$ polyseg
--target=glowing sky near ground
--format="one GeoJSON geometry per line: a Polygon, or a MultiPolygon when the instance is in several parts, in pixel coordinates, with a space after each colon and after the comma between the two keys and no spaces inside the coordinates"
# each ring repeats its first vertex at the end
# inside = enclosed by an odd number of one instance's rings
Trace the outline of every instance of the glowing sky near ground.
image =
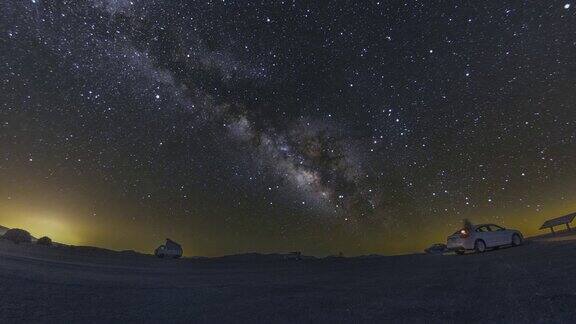
{"type": "Polygon", "coordinates": [[[69,243],[149,251],[168,237],[183,243],[187,254],[215,255],[249,251],[301,251],[311,254],[401,253],[415,251],[443,239],[469,217],[474,222],[492,222],[534,233],[544,219],[575,211],[576,203],[575,102],[576,98],[574,5],[564,1],[484,2],[321,1],[309,2],[83,0],[59,1],[0,1],[0,224],[28,228],[37,236],[47,234],[69,243]]]}

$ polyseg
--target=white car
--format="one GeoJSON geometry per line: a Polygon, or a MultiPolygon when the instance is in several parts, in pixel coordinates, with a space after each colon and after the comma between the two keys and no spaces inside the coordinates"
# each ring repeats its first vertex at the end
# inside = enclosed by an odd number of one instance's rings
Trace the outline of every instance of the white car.
{"type": "Polygon", "coordinates": [[[469,228],[464,228],[459,230],[447,238],[447,248],[459,254],[464,254],[466,251],[473,250],[478,253],[485,252],[487,248],[497,248],[501,246],[508,245],[517,246],[523,244],[523,237],[520,231],[512,229],[506,229],[500,226],[492,224],[482,224],[480,225],[473,225],[469,228]]]}

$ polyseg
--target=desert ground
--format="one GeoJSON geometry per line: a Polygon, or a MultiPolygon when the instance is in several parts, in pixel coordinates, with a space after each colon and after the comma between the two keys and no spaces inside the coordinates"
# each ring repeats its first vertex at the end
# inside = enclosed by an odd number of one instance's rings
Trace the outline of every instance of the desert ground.
{"type": "Polygon", "coordinates": [[[92,248],[50,247],[31,245],[19,245],[0,240],[0,317],[2,323],[37,322],[62,322],[71,323],[104,322],[323,322],[507,322],[575,323],[576,317],[576,237],[563,236],[559,239],[542,238],[528,241],[522,247],[506,248],[475,255],[418,255],[286,260],[277,257],[252,254],[210,259],[165,260],[129,252],[116,252],[92,248]]]}

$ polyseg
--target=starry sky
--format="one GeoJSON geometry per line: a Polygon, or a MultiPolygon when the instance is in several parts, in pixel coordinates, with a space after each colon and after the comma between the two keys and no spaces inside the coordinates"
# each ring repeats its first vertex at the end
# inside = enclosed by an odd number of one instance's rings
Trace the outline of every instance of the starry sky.
{"type": "Polygon", "coordinates": [[[149,251],[169,237],[183,244],[187,255],[219,255],[252,251],[265,252],[303,251],[306,255],[392,253],[412,252],[442,241],[468,218],[475,222],[493,222],[534,234],[543,220],[576,210],[576,28],[576,3],[561,1],[243,1],[80,0],[76,1],[0,0],[0,224],[21,227],[66,243],[149,251]]]}

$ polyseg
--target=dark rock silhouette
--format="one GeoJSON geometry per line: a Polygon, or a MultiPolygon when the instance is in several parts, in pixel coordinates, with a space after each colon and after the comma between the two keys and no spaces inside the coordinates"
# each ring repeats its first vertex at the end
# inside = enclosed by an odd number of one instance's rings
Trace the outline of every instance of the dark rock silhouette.
{"type": "Polygon", "coordinates": [[[446,244],[440,243],[436,243],[438,244],[434,244],[426,249],[425,250],[426,253],[429,254],[442,254],[448,252],[448,250],[446,244]]]}
{"type": "Polygon", "coordinates": [[[53,242],[49,237],[45,236],[37,240],[36,244],[39,245],[48,246],[52,246],[53,244],[53,242]]]}
{"type": "Polygon", "coordinates": [[[21,229],[9,229],[2,237],[2,239],[5,239],[17,244],[26,243],[31,243],[32,241],[32,237],[29,232],[26,231],[21,229]]]}

